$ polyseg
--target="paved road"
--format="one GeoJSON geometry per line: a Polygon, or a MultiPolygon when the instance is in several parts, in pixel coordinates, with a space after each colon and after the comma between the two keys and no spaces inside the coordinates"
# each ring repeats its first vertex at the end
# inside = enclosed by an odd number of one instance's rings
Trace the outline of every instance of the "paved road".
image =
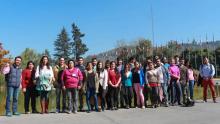
{"type": "MultiPolygon", "coordinates": [[[[99,113],[94,112],[90,113],[80,113],[68,115],[69,114],[55,114],[39,115],[41,114],[24,115],[24,114],[18,117],[11,117],[9,118],[4,116],[0,116],[0,124],[101,124],[99,123],[106,124],[220,124],[220,103],[214,104],[209,99],[208,103],[196,103],[196,106],[192,107],[180,107],[176,106],[167,108],[162,107],[155,109],[150,108],[144,109],[131,109],[127,110],[123,109],[116,111],[107,111],[99,113]]],[[[220,99],[217,100],[220,101],[220,99]]]]}

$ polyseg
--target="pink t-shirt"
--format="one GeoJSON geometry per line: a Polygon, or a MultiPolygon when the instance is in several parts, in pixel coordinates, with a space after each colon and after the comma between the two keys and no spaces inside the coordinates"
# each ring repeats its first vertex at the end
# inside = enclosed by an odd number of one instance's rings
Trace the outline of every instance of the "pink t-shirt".
{"type": "Polygon", "coordinates": [[[193,71],[192,69],[188,69],[187,72],[188,76],[188,80],[194,80],[193,71]]]}
{"type": "Polygon", "coordinates": [[[82,81],[83,80],[83,76],[81,72],[78,68],[74,68],[73,70],[68,69],[64,70],[63,74],[62,75],[62,79],[65,87],[68,88],[77,88],[78,84],[79,86],[79,81],[82,81]]]}
{"type": "Polygon", "coordinates": [[[175,78],[172,76],[180,76],[180,72],[179,67],[175,65],[171,65],[169,68],[169,71],[171,75],[171,78],[175,78]]]}

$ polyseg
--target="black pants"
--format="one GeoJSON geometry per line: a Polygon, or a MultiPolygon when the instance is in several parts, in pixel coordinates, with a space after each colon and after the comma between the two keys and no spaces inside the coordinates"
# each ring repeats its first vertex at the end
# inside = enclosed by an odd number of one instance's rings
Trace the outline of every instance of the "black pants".
{"type": "Polygon", "coordinates": [[[132,86],[128,87],[130,86],[122,86],[123,95],[125,102],[127,108],[128,106],[131,107],[132,100],[133,94],[133,87],[132,86]]]}
{"type": "Polygon", "coordinates": [[[25,112],[29,112],[29,103],[31,99],[31,104],[32,112],[36,112],[36,102],[37,92],[35,88],[36,87],[32,87],[30,88],[26,88],[26,92],[24,93],[25,97],[24,102],[25,112]]]}
{"type": "Polygon", "coordinates": [[[105,88],[107,89],[103,89],[103,88],[100,84],[99,89],[98,97],[100,97],[101,101],[101,106],[102,110],[105,110],[106,106],[106,98],[105,100],[108,89],[108,87],[105,88]]]}
{"type": "Polygon", "coordinates": [[[118,98],[119,90],[118,86],[117,88],[110,86],[109,86],[110,100],[110,108],[114,108],[115,106],[115,109],[118,105],[118,98]]]}
{"type": "Polygon", "coordinates": [[[159,103],[160,98],[159,97],[159,87],[157,86],[153,87],[151,87],[150,90],[150,95],[152,107],[154,105],[158,105],[159,103]]]}
{"type": "Polygon", "coordinates": [[[66,94],[65,90],[64,90],[61,88],[56,88],[56,111],[60,111],[60,107],[61,95],[62,93],[62,111],[65,111],[66,109],[66,94]]]}

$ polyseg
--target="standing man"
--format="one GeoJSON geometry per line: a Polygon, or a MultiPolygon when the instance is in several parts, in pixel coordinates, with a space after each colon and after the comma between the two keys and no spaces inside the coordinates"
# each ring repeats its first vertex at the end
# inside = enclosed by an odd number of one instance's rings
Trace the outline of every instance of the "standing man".
{"type": "Polygon", "coordinates": [[[94,71],[96,72],[97,64],[97,58],[92,58],[92,62],[93,70],[94,71]]]}
{"type": "Polygon", "coordinates": [[[53,70],[54,72],[55,83],[54,86],[56,89],[56,113],[60,113],[60,105],[61,93],[62,95],[62,113],[64,113],[66,109],[66,95],[65,90],[62,89],[62,79],[61,79],[63,71],[67,68],[66,63],[65,65],[65,60],[62,56],[60,59],[59,57],[59,64],[55,66],[53,70]]]}
{"type": "MultiPolygon", "coordinates": [[[[118,101],[120,102],[120,106],[121,108],[125,108],[124,100],[122,88],[122,84],[120,81],[119,92],[119,97],[118,95],[119,100],[118,101]]],[[[123,62],[121,58],[117,58],[117,69],[122,76],[122,70],[124,70],[123,62]]]]}
{"type": "Polygon", "coordinates": [[[209,59],[206,57],[205,58],[204,56],[203,63],[200,67],[200,74],[202,78],[203,86],[203,98],[204,102],[207,102],[207,88],[209,84],[209,88],[210,87],[213,99],[213,102],[216,103],[217,103],[216,98],[216,93],[215,91],[213,78],[215,74],[215,69],[213,65],[209,63],[209,59]]]}
{"type": "Polygon", "coordinates": [[[84,61],[83,57],[79,57],[77,60],[77,65],[75,66],[79,69],[80,69],[81,72],[83,76],[83,80],[81,85],[81,89],[80,87],[78,95],[79,97],[79,102],[80,106],[79,104],[79,110],[82,111],[83,111],[83,107],[84,103],[83,99],[84,93],[82,87],[84,87],[85,71],[84,61]]]}
{"type": "Polygon", "coordinates": [[[180,82],[182,93],[182,99],[183,97],[182,102],[184,105],[186,102],[186,100],[188,96],[188,89],[187,85],[188,87],[187,80],[187,70],[188,70],[186,66],[183,64],[185,64],[185,60],[182,58],[181,57],[179,65],[180,71],[180,82]]]}
{"type": "Polygon", "coordinates": [[[156,66],[157,64],[156,68],[158,72],[159,76],[159,81],[160,79],[159,83],[160,82],[163,93],[163,95],[159,97],[162,98],[163,98],[162,101],[167,108],[169,104],[168,103],[168,91],[167,93],[168,86],[170,79],[170,77],[168,69],[162,64],[160,59],[158,58],[156,61],[156,66]]]}
{"type": "Polygon", "coordinates": [[[7,93],[6,101],[6,105],[5,110],[6,108],[6,116],[11,117],[13,113],[13,116],[14,115],[19,115],[21,114],[17,112],[18,101],[19,91],[20,91],[19,87],[21,87],[22,75],[22,70],[20,66],[21,64],[22,59],[20,56],[16,56],[18,57],[15,57],[14,64],[10,66],[8,63],[3,69],[3,74],[5,74],[7,93]],[[12,114],[10,108],[11,103],[11,99],[13,96],[12,109],[13,112],[12,114]]]}

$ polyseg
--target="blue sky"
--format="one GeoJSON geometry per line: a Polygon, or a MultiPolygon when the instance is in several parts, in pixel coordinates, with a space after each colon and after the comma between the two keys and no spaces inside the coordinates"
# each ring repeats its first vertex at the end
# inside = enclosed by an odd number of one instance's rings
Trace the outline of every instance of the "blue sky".
{"type": "Polygon", "coordinates": [[[83,39],[89,48],[87,55],[95,54],[115,47],[118,40],[124,40],[129,42],[141,38],[152,39],[151,26],[151,19],[150,6],[152,5],[154,17],[155,40],[158,45],[166,43],[169,40],[174,40],[185,41],[194,39],[201,40],[199,39],[205,40],[207,34],[209,40],[211,40],[214,34],[215,39],[220,39],[220,0],[34,0],[0,0],[0,41],[3,42],[5,48],[11,51],[12,56],[19,55],[25,48],[29,47],[41,52],[45,49],[49,49],[52,54],[54,49],[53,44],[57,37],[57,35],[63,27],[67,28],[70,37],[71,25],[74,21],[78,25],[82,32],[86,34],[83,39]]]}

